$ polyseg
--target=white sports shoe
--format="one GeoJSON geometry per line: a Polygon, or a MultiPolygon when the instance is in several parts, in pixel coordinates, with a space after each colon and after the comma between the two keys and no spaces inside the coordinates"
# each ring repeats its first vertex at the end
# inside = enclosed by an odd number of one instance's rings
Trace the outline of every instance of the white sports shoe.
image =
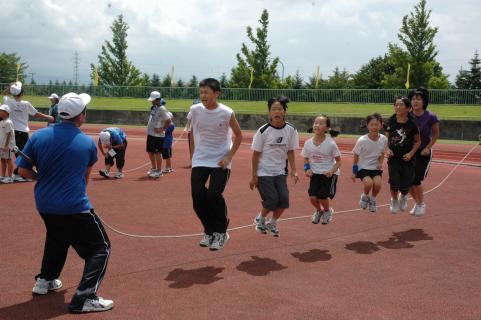
{"type": "Polygon", "coordinates": [[[322,224],[327,225],[325,224],[329,224],[332,221],[334,213],[334,210],[331,208],[330,208],[322,214],[322,224]]]}
{"type": "Polygon", "coordinates": [[[266,229],[270,232],[273,237],[279,237],[279,230],[277,226],[277,222],[269,221],[266,225],[266,229]]]}
{"type": "Polygon", "coordinates": [[[220,233],[214,232],[213,234],[213,238],[214,238],[210,246],[210,250],[213,251],[222,249],[230,238],[227,232],[225,233],[220,233]]]}
{"type": "Polygon", "coordinates": [[[14,182],[13,178],[8,176],[6,177],[2,177],[4,178],[0,180],[1,183],[5,184],[9,184],[14,182]]]}
{"type": "Polygon", "coordinates": [[[23,177],[17,174],[13,174],[12,177],[14,182],[28,182],[32,180],[24,178],[23,177]]]}
{"type": "Polygon", "coordinates": [[[158,178],[164,175],[163,174],[161,171],[157,170],[151,170],[151,173],[147,175],[152,178],[158,178]]]}
{"type": "Polygon", "coordinates": [[[311,220],[312,223],[314,224],[318,224],[320,222],[321,216],[321,212],[316,210],[313,214],[311,220]]]}
{"type": "Polygon", "coordinates": [[[114,178],[119,179],[123,178],[124,176],[125,175],[121,172],[116,172],[114,176],[114,178]]]}
{"type": "Polygon", "coordinates": [[[417,216],[421,216],[425,214],[426,212],[426,204],[424,203],[420,204],[418,204],[416,210],[414,211],[414,215],[417,216]]]}
{"type": "Polygon", "coordinates": [[[398,199],[399,201],[399,208],[401,211],[405,211],[407,209],[408,203],[407,195],[404,195],[400,194],[398,199]]]}
{"type": "Polygon", "coordinates": [[[70,311],[74,313],[80,313],[95,312],[106,311],[112,309],[115,303],[111,300],[104,299],[101,297],[93,297],[95,298],[90,298],[86,299],[82,307],[83,308],[78,310],[76,309],[71,309],[70,311]]]}
{"type": "Polygon", "coordinates": [[[162,169],[162,173],[166,173],[165,174],[173,172],[173,169],[169,167],[170,168],[165,167],[167,168],[162,169]]]}
{"type": "Polygon", "coordinates": [[[369,201],[369,206],[368,208],[369,212],[374,213],[376,213],[377,209],[376,199],[372,198],[370,198],[369,201]]]}
{"type": "Polygon", "coordinates": [[[210,244],[211,246],[213,240],[213,236],[204,233],[203,237],[199,243],[199,246],[204,247],[210,247],[210,244]]]}
{"type": "Polygon", "coordinates": [[[109,178],[110,176],[110,174],[108,170],[104,169],[100,170],[99,171],[99,175],[104,176],[102,177],[109,178]]]}
{"type": "Polygon", "coordinates": [[[390,210],[390,211],[392,214],[396,214],[399,210],[399,203],[397,199],[395,199],[391,198],[390,207],[389,206],[390,210]]]}
{"type": "Polygon", "coordinates": [[[265,218],[260,215],[262,214],[259,214],[255,217],[254,222],[255,226],[255,230],[263,234],[265,234],[267,233],[266,229],[267,231],[265,220],[265,218]]]}
{"type": "Polygon", "coordinates": [[[360,199],[359,204],[361,208],[362,209],[366,209],[368,207],[369,201],[369,196],[365,195],[367,194],[362,193],[360,199]]]}
{"type": "Polygon", "coordinates": [[[409,212],[411,215],[415,215],[414,214],[417,209],[418,205],[416,202],[413,207],[409,212]]]}
{"type": "Polygon", "coordinates": [[[35,285],[32,290],[33,293],[41,295],[45,295],[46,294],[50,291],[60,289],[62,286],[62,282],[58,279],[56,279],[49,281],[46,280],[41,278],[37,278],[35,285]]]}

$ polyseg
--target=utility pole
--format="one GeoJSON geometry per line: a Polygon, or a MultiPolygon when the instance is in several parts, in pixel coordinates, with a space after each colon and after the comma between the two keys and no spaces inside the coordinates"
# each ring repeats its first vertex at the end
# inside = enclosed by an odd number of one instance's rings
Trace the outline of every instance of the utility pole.
{"type": "Polygon", "coordinates": [[[79,55],[77,51],[75,51],[74,56],[74,84],[77,85],[78,85],[78,77],[79,79],[78,71],[79,59],[79,55]]]}

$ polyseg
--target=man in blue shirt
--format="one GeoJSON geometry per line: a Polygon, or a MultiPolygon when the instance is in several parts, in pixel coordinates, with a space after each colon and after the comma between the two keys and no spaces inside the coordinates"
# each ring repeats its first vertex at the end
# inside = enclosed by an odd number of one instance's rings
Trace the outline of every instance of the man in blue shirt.
{"type": "Polygon", "coordinates": [[[19,163],[20,173],[23,177],[37,180],[34,191],[36,206],[45,224],[47,232],[40,275],[36,275],[36,282],[32,291],[36,294],[46,294],[50,291],[58,289],[63,285],[58,278],[64,265],[69,247],[72,246],[85,262],[84,272],[78,288],[69,305],[69,310],[75,313],[110,310],[113,306],[113,301],[98,297],[96,293],[105,273],[111,248],[109,239],[86,194],[86,188],[92,167],[97,160],[97,150],[94,141],[78,128],[85,122],[87,104],[90,100],[90,95],[69,93],[61,98],[58,107],[58,112],[62,123],[39,130],[31,138],[23,150],[26,157],[22,157],[19,163]],[[35,165],[37,172],[32,169],[35,165]]]}
{"type": "Polygon", "coordinates": [[[98,146],[102,154],[105,158],[105,169],[99,171],[100,175],[106,178],[110,178],[110,170],[114,163],[114,158],[116,162],[117,170],[114,176],[117,180],[124,177],[124,175],[122,172],[125,162],[125,156],[127,145],[127,137],[125,133],[121,128],[115,127],[109,127],[102,130],[99,135],[98,146]]]}

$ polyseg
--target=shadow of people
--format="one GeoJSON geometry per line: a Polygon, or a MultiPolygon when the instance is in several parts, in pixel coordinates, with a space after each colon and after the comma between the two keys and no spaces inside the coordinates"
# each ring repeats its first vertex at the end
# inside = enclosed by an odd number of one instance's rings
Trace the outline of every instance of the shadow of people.
{"type": "Polygon", "coordinates": [[[292,256],[296,258],[301,262],[311,263],[321,261],[328,261],[332,259],[332,255],[330,254],[328,250],[311,249],[311,250],[302,253],[298,252],[291,253],[292,256]]]}
{"type": "Polygon", "coordinates": [[[34,319],[38,320],[51,319],[69,313],[68,308],[68,304],[65,299],[66,290],[56,292],[50,292],[49,294],[41,296],[36,295],[32,295],[31,300],[24,302],[0,308],[0,319],[34,319]]]}
{"type": "Polygon", "coordinates": [[[197,269],[185,270],[181,268],[177,268],[169,272],[165,280],[169,281],[173,281],[173,283],[169,284],[169,288],[178,288],[176,289],[192,287],[195,284],[207,285],[220,280],[224,278],[216,276],[226,268],[218,268],[210,266],[199,268],[197,269]]]}
{"type": "Polygon", "coordinates": [[[375,243],[367,241],[360,241],[351,243],[345,245],[346,250],[350,250],[360,254],[371,254],[375,252],[380,250],[380,248],[375,243]]]}
{"type": "Polygon", "coordinates": [[[403,241],[410,242],[428,240],[433,240],[433,237],[429,235],[422,229],[411,229],[405,231],[399,232],[395,232],[394,231],[393,236],[403,241]]]}
{"type": "Polygon", "coordinates": [[[280,264],[276,261],[272,259],[268,258],[263,258],[256,256],[251,256],[252,260],[242,262],[235,268],[238,270],[249,274],[255,276],[265,276],[274,271],[280,271],[287,268],[287,267],[280,264]]]}
{"type": "Polygon", "coordinates": [[[385,248],[390,249],[408,249],[414,247],[414,245],[410,244],[410,243],[396,237],[391,237],[386,241],[381,241],[377,242],[378,245],[385,248]]]}

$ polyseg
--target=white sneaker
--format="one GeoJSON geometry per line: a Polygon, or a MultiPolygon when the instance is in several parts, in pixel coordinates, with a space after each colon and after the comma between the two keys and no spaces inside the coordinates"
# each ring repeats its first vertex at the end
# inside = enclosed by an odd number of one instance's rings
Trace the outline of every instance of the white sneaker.
{"type": "Polygon", "coordinates": [[[166,168],[162,169],[162,173],[167,174],[173,172],[173,169],[169,167],[170,168],[166,168]]]}
{"type": "Polygon", "coordinates": [[[154,171],[156,171],[154,170],[156,169],[151,167],[147,172],[147,175],[149,175],[154,171]]]}
{"type": "Polygon", "coordinates": [[[425,214],[426,212],[426,204],[424,203],[417,205],[417,208],[414,213],[415,216],[421,216],[425,214]]]}
{"type": "Polygon", "coordinates": [[[211,235],[206,234],[204,233],[203,237],[199,243],[199,246],[204,247],[210,247],[212,243],[214,237],[211,235]]]}
{"type": "Polygon", "coordinates": [[[400,194],[398,199],[399,201],[399,208],[401,211],[405,211],[407,209],[408,203],[407,195],[404,195],[400,194]]]}
{"type": "Polygon", "coordinates": [[[277,223],[272,221],[269,221],[266,225],[266,229],[270,232],[272,236],[277,237],[279,237],[279,231],[277,227],[277,223]]]}
{"type": "Polygon", "coordinates": [[[41,278],[37,278],[35,285],[32,290],[33,293],[41,295],[45,295],[46,294],[50,291],[60,289],[62,286],[62,282],[58,279],[56,279],[49,281],[46,280],[41,278]]]}
{"type": "Polygon", "coordinates": [[[13,174],[15,175],[12,175],[13,181],[16,182],[26,182],[31,181],[30,179],[26,179],[17,174],[13,174]]]}
{"type": "Polygon", "coordinates": [[[101,170],[99,170],[99,175],[104,176],[102,177],[109,178],[110,176],[109,171],[105,169],[101,170]]]}
{"type": "Polygon", "coordinates": [[[411,215],[414,215],[415,211],[416,212],[418,205],[416,202],[413,207],[409,212],[411,215]]]}
{"type": "Polygon", "coordinates": [[[392,214],[396,214],[399,210],[399,203],[397,199],[395,199],[391,198],[390,207],[389,206],[390,210],[390,211],[392,214]]]}
{"type": "Polygon", "coordinates": [[[368,208],[369,212],[374,213],[376,213],[377,212],[376,199],[370,198],[369,200],[369,204],[368,208]]]}
{"type": "Polygon", "coordinates": [[[369,196],[365,195],[367,194],[362,193],[360,199],[359,204],[361,209],[366,209],[368,207],[369,201],[369,196]]]}
{"type": "Polygon", "coordinates": [[[318,224],[320,221],[321,216],[321,212],[316,210],[312,215],[311,222],[314,224],[318,224]]]}
{"type": "Polygon", "coordinates": [[[106,311],[112,309],[115,303],[111,300],[104,299],[101,297],[96,297],[94,298],[90,298],[86,299],[82,307],[80,310],[74,309],[69,310],[74,313],[82,313],[93,312],[106,311]]]}
{"type": "Polygon", "coordinates": [[[267,230],[265,222],[265,217],[262,217],[261,214],[259,214],[255,217],[254,222],[255,226],[255,230],[263,234],[265,234],[267,233],[266,229],[267,230]]]}
{"type": "Polygon", "coordinates": [[[220,233],[214,232],[213,234],[213,238],[214,238],[210,246],[210,250],[213,251],[222,249],[230,238],[227,232],[225,233],[220,233]]]}
{"type": "Polygon", "coordinates": [[[148,176],[152,178],[158,178],[164,175],[163,174],[161,171],[157,170],[153,169],[155,170],[151,170],[151,172],[148,176]]]}
{"type": "Polygon", "coordinates": [[[114,178],[119,179],[123,178],[124,176],[125,175],[121,172],[116,172],[114,176],[114,178]]]}
{"type": "Polygon", "coordinates": [[[13,183],[14,181],[12,177],[8,177],[7,175],[7,177],[3,177],[2,181],[1,179],[0,182],[1,183],[6,184],[13,183]]]}
{"type": "Polygon", "coordinates": [[[325,224],[329,224],[332,221],[334,212],[335,211],[331,208],[330,208],[322,214],[322,224],[327,225],[325,224]]]}

